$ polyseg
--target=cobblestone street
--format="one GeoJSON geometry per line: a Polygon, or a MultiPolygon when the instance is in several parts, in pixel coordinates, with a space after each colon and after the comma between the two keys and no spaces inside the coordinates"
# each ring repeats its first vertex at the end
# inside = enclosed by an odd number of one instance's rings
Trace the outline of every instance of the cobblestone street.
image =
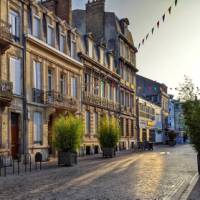
{"type": "Polygon", "coordinates": [[[0,199],[4,200],[15,199],[25,200],[32,199],[42,199],[52,200],[56,199],[79,200],[113,200],[156,199],[169,199],[171,194],[173,194],[177,189],[190,181],[197,171],[196,162],[196,156],[189,144],[172,148],[164,147],[156,147],[155,152],[147,152],[127,154],[112,159],[90,158],[81,160],[76,167],[66,168],[54,168],[30,173],[26,175],[2,177],[0,179],[0,199]]]}

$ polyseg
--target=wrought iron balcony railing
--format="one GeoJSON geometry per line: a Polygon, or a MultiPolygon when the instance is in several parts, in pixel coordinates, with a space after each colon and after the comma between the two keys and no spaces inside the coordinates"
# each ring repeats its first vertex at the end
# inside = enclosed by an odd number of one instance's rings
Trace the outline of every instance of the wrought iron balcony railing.
{"type": "Polygon", "coordinates": [[[4,104],[8,104],[12,101],[13,97],[13,86],[12,82],[11,82],[4,80],[0,80],[0,101],[4,103],[4,104]]]}
{"type": "Polygon", "coordinates": [[[11,25],[4,21],[0,19],[0,45],[1,51],[5,51],[8,47],[9,49],[9,46],[12,41],[12,36],[10,30],[11,25]]]}
{"type": "Polygon", "coordinates": [[[78,106],[78,103],[76,99],[74,98],[67,98],[66,95],[63,94],[59,92],[55,91],[47,91],[46,93],[46,97],[45,104],[46,104],[53,107],[62,109],[68,109],[77,110],[78,106]]]}
{"type": "Polygon", "coordinates": [[[32,93],[33,91],[32,95],[33,93],[32,97],[33,97],[32,101],[33,99],[33,102],[37,103],[44,104],[44,91],[39,89],[33,88],[32,93]]]}
{"type": "Polygon", "coordinates": [[[83,101],[86,103],[98,106],[104,107],[104,108],[116,111],[119,111],[120,106],[119,105],[119,104],[113,101],[109,100],[105,98],[103,98],[99,96],[93,95],[86,92],[83,92],[83,101]]]}

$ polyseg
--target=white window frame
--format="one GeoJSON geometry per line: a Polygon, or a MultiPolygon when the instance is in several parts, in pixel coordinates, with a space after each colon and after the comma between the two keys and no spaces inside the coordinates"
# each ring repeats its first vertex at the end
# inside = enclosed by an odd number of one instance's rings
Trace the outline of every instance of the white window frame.
{"type": "Polygon", "coordinates": [[[33,36],[40,39],[41,37],[41,18],[38,16],[34,14],[33,17],[32,34],[33,36]],[[36,21],[40,23],[36,25],[38,25],[38,28],[37,26],[35,26],[34,20],[38,20],[36,21]],[[39,29],[36,31],[36,27],[39,29]]]}
{"type": "Polygon", "coordinates": [[[11,25],[10,31],[12,35],[18,38],[20,37],[20,33],[19,35],[20,29],[20,14],[17,12],[13,10],[10,10],[9,13],[9,22],[11,25]],[[11,14],[13,18],[14,17],[15,17],[15,21],[14,21],[12,21],[11,14]],[[14,28],[13,26],[13,22],[14,22],[14,28]]]}
{"type": "Polygon", "coordinates": [[[66,38],[65,34],[61,33],[59,36],[59,49],[63,54],[65,52],[66,38]],[[62,37],[62,41],[61,39],[62,37]],[[62,42],[63,42],[63,43],[62,44],[62,42]]]}
{"type": "Polygon", "coordinates": [[[71,95],[72,97],[77,98],[78,92],[78,81],[77,77],[71,77],[71,95]]]}
{"type": "Polygon", "coordinates": [[[42,132],[43,130],[42,126],[43,122],[41,121],[43,121],[42,117],[42,113],[40,112],[34,112],[33,115],[33,125],[34,139],[33,137],[34,141],[34,144],[39,144],[41,145],[43,140],[43,136],[42,132]]]}
{"type": "Polygon", "coordinates": [[[54,46],[55,44],[55,33],[54,28],[51,24],[47,24],[47,44],[51,46],[54,46]],[[50,29],[52,32],[49,32],[50,29]],[[51,35],[48,34],[52,33],[51,34],[51,35]]]}
{"type": "Polygon", "coordinates": [[[22,93],[22,65],[21,60],[20,58],[10,57],[10,80],[13,84],[13,92],[15,95],[19,95],[19,97],[22,93]],[[14,66],[11,65],[13,64],[14,66]]]}
{"type": "Polygon", "coordinates": [[[42,63],[34,60],[33,63],[33,73],[34,79],[33,86],[35,89],[42,90],[42,63]],[[40,68],[39,70],[37,69],[40,68]]]}

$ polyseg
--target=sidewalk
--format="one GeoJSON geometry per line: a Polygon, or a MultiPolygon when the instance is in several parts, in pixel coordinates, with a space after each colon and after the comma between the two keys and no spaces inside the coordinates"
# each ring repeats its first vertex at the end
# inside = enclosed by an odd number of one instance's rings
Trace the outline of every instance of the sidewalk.
{"type": "Polygon", "coordinates": [[[200,178],[199,178],[191,193],[188,198],[188,200],[199,200],[200,198],[200,178]]]}

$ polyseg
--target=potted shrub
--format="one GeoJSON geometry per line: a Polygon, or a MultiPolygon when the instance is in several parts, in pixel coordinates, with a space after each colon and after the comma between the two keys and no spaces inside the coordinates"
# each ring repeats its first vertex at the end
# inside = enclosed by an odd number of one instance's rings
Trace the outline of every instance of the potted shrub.
{"type": "Polygon", "coordinates": [[[168,142],[170,146],[175,146],[176,144],[176,133],[173,131],[169,131],[168,134],[168,142]]]}
{"type": "Polygon", "coordinates": [[[119,124],[117,119],[113,117],[109,119],[105,116],[103,117],[102,117],[99,130],[98,133],[98,137],[101,148],[103,153],[103,157],[109,157],[111,158],[115,156],[115,152],[120,135],[120,129],[119,124]]]}
{"type": "Polygon", "coordinates": [[[65,116],[61,116],[55,120],[54,124],[53,125],[53,144],[56,149],[58,152],[58,165],[68,166],[72,166],[76,164],[77,164],[77,151],[80,147],[82,141],[83,135],[83,124],[81,119],[74,116],[70,114],[71,115],[65,116]]]}

